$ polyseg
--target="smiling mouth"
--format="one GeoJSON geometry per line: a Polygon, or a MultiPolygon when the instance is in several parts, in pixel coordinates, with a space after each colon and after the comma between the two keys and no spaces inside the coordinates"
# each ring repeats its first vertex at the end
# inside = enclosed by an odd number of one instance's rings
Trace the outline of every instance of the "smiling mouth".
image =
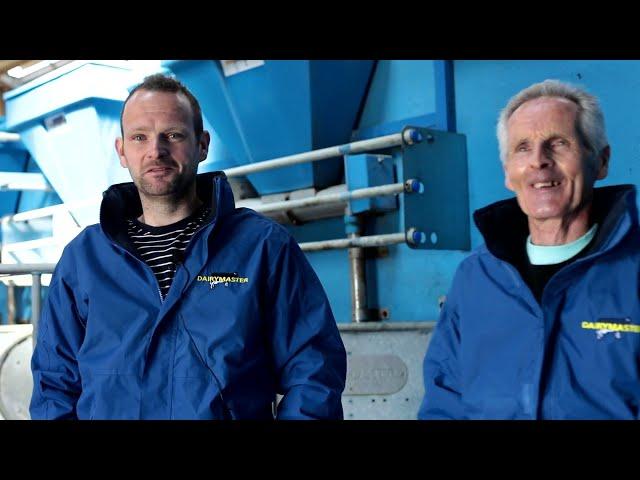
{"type": "Polygon", "coordinates": [[[562,183],[558,181],[548,181],[546,182],[538,182],[534,183],[531,185],[534,189],[539,190],[552,188],[560,185],[562,183]]]}

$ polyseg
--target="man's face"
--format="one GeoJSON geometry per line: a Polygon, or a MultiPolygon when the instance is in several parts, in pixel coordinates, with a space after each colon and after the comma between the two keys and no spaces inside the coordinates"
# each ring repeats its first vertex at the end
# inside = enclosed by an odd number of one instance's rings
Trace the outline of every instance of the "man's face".
{"type": "Polygon", "coordinates": [[[583,144],[576,129],[577,105],[567,99],[542,97],[524,103],[512,114],[507,123],[507,159],[504,166],[506,187],[515,192],[520,207],[530,219],[542,220],[553,219],[569,220],[590,201],[595,180],[605,178],[607,174],[608,148],[599,155],[592,154],[583,144]]]}
{"type": "Polygon", "coordinates": [[[183,94],[178,93],[138,90],[127,102],[122,118],[123,138],[116,139],[116,148],[122,166],[128,169],[134,183],[141,194],[150,197],[171,195],[181,197],[195,181],[198,163],[206,158],[209,142],[209,134],[204,131],[200,139],[195,138],[192,110],[187,98],[183,94]]]}

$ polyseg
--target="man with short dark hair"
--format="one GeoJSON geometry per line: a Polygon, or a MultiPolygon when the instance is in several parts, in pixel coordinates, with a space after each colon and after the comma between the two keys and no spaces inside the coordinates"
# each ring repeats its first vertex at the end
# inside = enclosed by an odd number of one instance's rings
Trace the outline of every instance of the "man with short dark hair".
{"type": "Polygon", "coordinates": [[[33,419],[272,419],[276,394],[282,395],[275,414],[278,419],[342,419],[341,396],[346,378],[346,354],[326,294],[300,248],[283,227],[249,209],[236,209],[230,187],[222,171],[197,175],[197,164],[207,157],[210,136],[202,127],[202,115],[197,101],[185,87],[170,77],[154,74],[133,90],[126,100],[121,117],[122,137],[115,141],[121,165],[130,171],[133,182],[114,185],[105,192],[100,211],[100,224],[86,228],[65,249],[52,278],[32,361],[34,387],[30,410],[33,419]]]}
{"type": "Polygon", "coordinates": [[[595,181],[607,177],[610,152],[604,125],[604,118],[596,98],[579,88],[552,79],[530,86],[514,96],[500,114],[497,131],[506,187],[515,192],[516,198],[500,201],[475,212],[474,219],[486,242],[460,264],[424,360],[425,396],[418,417],[424,419],[636,419],[640,417],[640,235],[634,185],[624,185],[593,188],[595,181]]]}

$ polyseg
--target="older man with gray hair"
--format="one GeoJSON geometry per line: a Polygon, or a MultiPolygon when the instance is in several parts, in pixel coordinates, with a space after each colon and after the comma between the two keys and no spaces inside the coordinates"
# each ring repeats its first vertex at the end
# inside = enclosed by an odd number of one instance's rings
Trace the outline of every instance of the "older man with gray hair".
{"type": "Polygon", "coordinates": [[[422,419],[637,419],[640,415],[640,235],[634,185],[594,188],[595,181],[607,177],[610,152],[602,113],[597,99],[582,89],[553,79],[532,85],[514,96],[500,114],[497,131],[506,187],[515,193],[515,198],[500,201],[474,212],[474,220],[486,242],[460,264],[424,361],[425,396],[418,415],[422,419]]]}

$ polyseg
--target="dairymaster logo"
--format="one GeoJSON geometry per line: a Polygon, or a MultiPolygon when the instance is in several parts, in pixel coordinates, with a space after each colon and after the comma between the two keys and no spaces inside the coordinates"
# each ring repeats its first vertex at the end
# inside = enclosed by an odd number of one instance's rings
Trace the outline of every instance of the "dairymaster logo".
{"type": "Polygon", "coordinates": [[[626,317],[624,318],[600,318],[597,322],[582,321],[581,328],[589,330],[595,330],[596,337],[599,341],[609,333],[617,339],[621,338],[623,333],[640,333],[640,325],[630,323],[632,318],[626,317]]]}
{"type": "Polygon", "coordinates": [[[233,273],[219,272],[217,273],[212,273],[208,275],[198,275],[196,281],[205,283],[209,285],[210,289],[214,289],[217,285],[221,285],[228,288],[232,284],[245,284],[249,283],[249,278],[240,276],[238,273],[233,273]]]}

